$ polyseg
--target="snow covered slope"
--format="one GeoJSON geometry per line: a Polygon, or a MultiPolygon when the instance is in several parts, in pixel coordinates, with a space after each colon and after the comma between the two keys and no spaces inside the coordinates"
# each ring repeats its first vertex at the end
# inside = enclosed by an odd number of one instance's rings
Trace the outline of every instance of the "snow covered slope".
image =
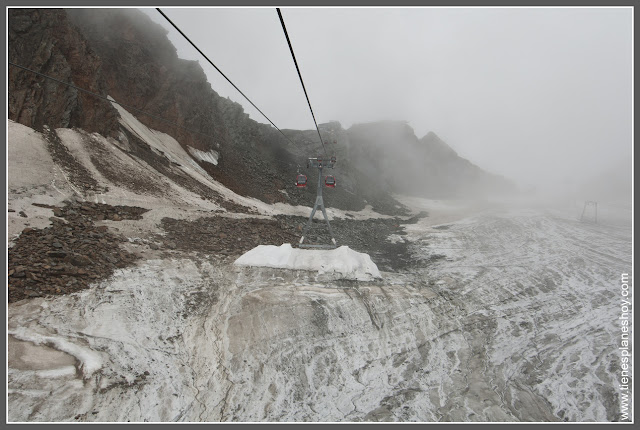
{"type": "MultiPolygon", "coordinates": [[[[430,216],[397,226],[390,235],[372,235],[374,241],[408,249],[411,261],[397,270],[376,273],[375,266],[345,268],[346,272],[371,275],[357,282],[340,274],[321,273],[324,258],[313,251],[302,261],[315,271],[286,270],[295,249],[261,248],[247,266],[233,264],[236,259],[183,249],[153,249],[141,238],[146,234],[163,236],[162,218],[197,220],[215,210],[228,217],[262,220],[277,214],[308,214],[309,208],[267,204],[233,194],[190,163],[191,156],[167,135],[142,127],[123,114],[126,131],[120,141],[67,128],[41,134],[9,121],[9,178],[8,195],[10,240],[28,223],[36,229],[49,223],[53,210],[30,203],[56,204],[70,196],[113,204],[134,204],[151,210],[139,220],[101,221],[101,225],[128,238],[127,249],[140,255],[138,264],[116,270],[112,276],[74,294],[22,300],[8,305],[8,421],[183,422],[250,421],[620,421],[620,276],[631,271],[631,224],[583,223],[565,212],[466,205],[416,199],[404,199],[416,212],[427,211],[430,216]],[[225,211],[221,208],[231,202],[254,208],[257,213],[225,211]]],[[[213,230],[203,229],[197,240],[210,241],[213,230]]],[[[354,219],[377,216],[370,210],[352,214],[354,219]]],[[[349,248],[343,248],[343,262],[349,263],[349,248]]]]}
{"type": "MultiPolygon", "coordinates": [[[[8,119],[8,198],[12,212],[8,214],[9,245],[28,224],[32,227],[43,227],[50,224],[51,210],[34,207],[33,203],[52,205],[57,204],[71,197],[108,204],[141,206],[151,210],[144,216],[157,224],[165,215],[174,218],[191,218],[204,212],[227,211],[225,202],[243,206],[247,210],[266,216],[282,214],[289,215],[308,216],[311,210],[308,206],[294,206],[282,203],[270,205],[256,199],[239,195],[212,179],[172,136],[147,127],[120,106],[113,103],[121,116],[120,121],[130,137],[122,133],[119,140],[104,137],[96,133],[89,134],[79,129],[56,129],[43,134],[8,119]],[[29,220],[19,215],[22,210],[28,213],[29,220]],[[57,154],[55,161],[51,154],[57,154]]],[[[354,219],[385,217],[372,211],[368,205],[363,211],[348,213],[354,219]]],[[[332,218],[345,218],[347,211],[328,208],[327,213],[332,218]]],[[[316,214],[316,219],[322,219],[322,214],[316,214]]]]}
{"type": "Polygon", "coordinates": [[[168,259],[144,262],[136,268],[123,270],[94,290],[50,300],[37,299],[10,306],[9,329],[16,342],[38,342],[45,336],[56,336],[52,346],[73,344],[100,354],[100,368],[81,383],[83,373],[68,374],[66,361],[46,375],[33,373],[9,362],[9,419],[23,421],[377,421],[609,421],[619,419],[618,364],[619,276],[630,271],[630,244],[627,230],[581,223],[569,217],[533,212],[494,213],[437,226],[418,223],[407,235],[419,263],[414,272],[383,273],[383,280],[356,284],[339,280],[318,282],[313,273],[270,268],[238,267],[218,260],[168,259]]]}

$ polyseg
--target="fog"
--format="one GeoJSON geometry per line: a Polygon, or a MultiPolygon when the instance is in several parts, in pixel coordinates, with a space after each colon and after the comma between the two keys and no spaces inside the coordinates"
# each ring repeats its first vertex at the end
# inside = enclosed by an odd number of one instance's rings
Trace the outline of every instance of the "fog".
{"type": "MultiPolygon", "coordinates": [[[[463,157],[490,172],[510,178],[523,189],[535,193],[569,193],[576,196],[589,195],[594,184],[603,189],[598,193],[611,196],[611,190],[630,201],[632,128],[632,8],[282,8],[282,12],[318,123],[337,120],[346,128],[356,123],[388,119],[408,121],[419,139],[432,130],[463,157]],[[610,185],[604,184],[612,171],[618,174],[610,185]]],[[[257,106],[280,128],[308,129],[315,128],[275,8],[166,8],[162,9],[257,106]]],[[[255,121],[268,123],[251,105],[202,58],[155,9],[143,10],[166,28],[181,58],[199,60],[216,92],[242,104],[255,121]]]]}

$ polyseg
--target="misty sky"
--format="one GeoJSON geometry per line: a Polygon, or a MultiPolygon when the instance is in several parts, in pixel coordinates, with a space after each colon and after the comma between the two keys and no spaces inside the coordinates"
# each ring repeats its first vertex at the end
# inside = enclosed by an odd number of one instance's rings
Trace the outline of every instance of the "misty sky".
{"type": "MultiPolygon", "coordinates": [[[[339,120],[346,129],[355,123],[386,119],[407,120],[419,138],[432,130],[465,158],[487,170],[514,179],[518,184],[544,190],[575,186],[616,166],[631,167],[632,87],[632,8],[419,8],[285,8],[281,9],[318,123],[339,120]]],[[[275,8],[162,8],[165,12],[210,59],[280,128],[311,129],[314,125],[275,8]]],[[[268,123],[154,9],[145,9],[146,13],[169,30],[169,36],[182,58],[199,60],[216,92],[242,104],[253,119],[268,123]]]]}

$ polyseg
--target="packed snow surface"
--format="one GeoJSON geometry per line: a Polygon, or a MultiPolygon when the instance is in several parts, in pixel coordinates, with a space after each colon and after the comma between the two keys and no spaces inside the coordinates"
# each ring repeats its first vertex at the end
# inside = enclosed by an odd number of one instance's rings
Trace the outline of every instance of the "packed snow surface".
{"type": "Polygon", "coordinates": [[[299,270],[314,271],[321,273],[337,273],[342,274],[344,279],[361,280],[370,280],[381,277],[379,270],[368,254],[356,252],[347,246],[342,246],[336,249],[330,250],[296,249],[289,244],[284,244],[279,247],[272,245],[260,245],[247,252],[235,261],[235,265],[264,267],[299,270]]]}

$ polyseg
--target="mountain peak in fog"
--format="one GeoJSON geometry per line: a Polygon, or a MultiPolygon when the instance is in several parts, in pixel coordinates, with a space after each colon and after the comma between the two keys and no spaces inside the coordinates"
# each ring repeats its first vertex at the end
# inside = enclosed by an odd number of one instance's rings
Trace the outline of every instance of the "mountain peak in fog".
{"type": "Polygon", "coordinates": [[[456,151],[452,149],[449,145],[442,140],[432,131],[429,131],[425,136],[420,139],[420,142],[432,152],[441,156],[452,157],[459,157],[456,151]]]}

